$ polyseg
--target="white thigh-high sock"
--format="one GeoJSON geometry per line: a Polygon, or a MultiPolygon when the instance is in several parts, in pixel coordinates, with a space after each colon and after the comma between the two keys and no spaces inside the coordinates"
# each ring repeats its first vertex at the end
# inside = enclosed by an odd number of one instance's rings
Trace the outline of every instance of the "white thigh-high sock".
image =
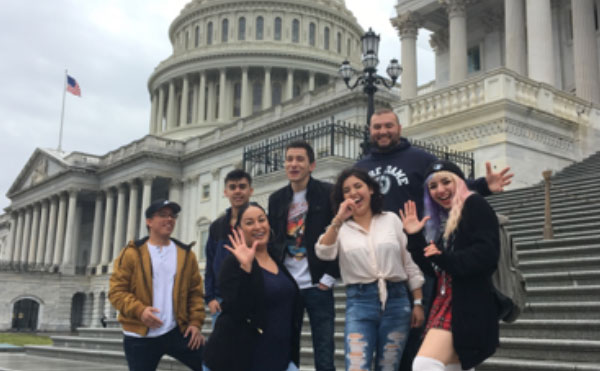
{"type": "Polygon", "coordinates": [[[445,371],[446,369],[443,363],[433,358],[425,357],[421,356],[417,356],[413,361],[412,370],[415,371],[445,371]]]}
{"type": "Polygon", "coordinates": [[[448,364],[445,368],[446,371],[474,371],[474,368],[472,368],[468,370],[463,370],[460,364],[458,363],[454,363],[456,364],[448,364]]]}

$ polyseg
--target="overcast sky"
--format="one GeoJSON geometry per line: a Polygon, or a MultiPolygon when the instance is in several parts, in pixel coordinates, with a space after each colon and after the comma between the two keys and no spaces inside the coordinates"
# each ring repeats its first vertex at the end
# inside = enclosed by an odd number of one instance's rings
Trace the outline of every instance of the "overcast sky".
{"type": "MultiPolygon", "coordinates": [[[[63,145],[64,151],[80,151],[100,155],[140,138],[148,132],[150,107],[147,80],[156,65],[170,55],[172,50],[168,36],[168,26],[189,0],[71,0],[36,1],[31,0],[0,0],[0,68],[2,75],[0,86],[0,146],[1,150],[0,211],[11,202],[4,196],[36,148],[57,148],[65,68],[78,81],[82,92],[81,99],[67,93],[65,111],[63,145]]],[[[346,0],[347,7],[354,13],[365,30],[371,27],[381,35],[380,56],[382,72],[392,58],[400,59],[400,45],[398,37],[388,19],[394,15],[395,0],[366,1],[362,0],[346,0]]],[[[421,30],[418,42],[419,83],[425,83],[434,78],[433,54],[428,46],[428,34],[421,30]]]]}

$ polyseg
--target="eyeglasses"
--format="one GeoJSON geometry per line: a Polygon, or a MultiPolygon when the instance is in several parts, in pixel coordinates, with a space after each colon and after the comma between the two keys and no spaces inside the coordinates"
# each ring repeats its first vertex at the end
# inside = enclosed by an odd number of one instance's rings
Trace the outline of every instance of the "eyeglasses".
{"type": "Polygon", "coordinates": [[[165,212],[162,212],[154,214],[160,218],[165,219],[170,218],[174,219],[174,220],[178,218],[178,216],[177,214],[173,214],[165,212]]]}

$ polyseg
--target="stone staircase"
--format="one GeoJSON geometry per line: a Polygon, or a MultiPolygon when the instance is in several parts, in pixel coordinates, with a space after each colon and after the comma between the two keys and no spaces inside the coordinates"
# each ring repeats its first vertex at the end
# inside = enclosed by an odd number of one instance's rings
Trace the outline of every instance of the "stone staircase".
{"type": "MultiPolygon", "coordinates": [[[[544,188],[543,184],[488,197],[494,209],[510,217],[509,230],[517,245],[521,268],[526,278],[528,295],[527,306],[519,319],[513,324],[501,323],[501,345],[496,354],[477,369],[483,371],[600,371],[600,192],[595,191],[600,185],[600,152],[565,169],[552,177],[552,213],[555,239],[543,241],[544,208],[544,188]]],[[[53,336],[54,346],[26,346],[28,354],[122,364],[126,364],[122,349],[121,332],[117,322],[111,321],[108,328],[79,328],[77,336],[53,336]]],[[[344,370],[343,338],[345,299],[344,287],[336,287],[335,361],[339,370],[344,370]]],[[[314,370],[309,324],[305,317],[301,345],[301,370],[314,370]]],[[[164,357],[159,370],[185,370],[176,360],[164,357]]],[[[210,317],[203,332],[210,333],[210,317]]]]}

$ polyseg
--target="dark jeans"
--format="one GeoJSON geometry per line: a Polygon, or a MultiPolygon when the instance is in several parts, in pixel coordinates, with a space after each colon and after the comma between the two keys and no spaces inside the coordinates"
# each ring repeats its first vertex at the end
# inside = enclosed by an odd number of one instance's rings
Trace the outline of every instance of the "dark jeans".
{"type": "MultiPolygon", "coordinates": [[[[417,354],[423,340],[423,334],[433,299],[434,291],[436,282],[436,278],[425,274],[425,282],[422,288],[423,294],[423,302],[425,317],[424,325],[418,328],[411,328],[398,371],[412,371],[412,363],[417,354]]],[[[412,303],[412,294],[409,293],[411,301],[412,303]]]]}
{"type": "Polygon", "coordinates": [[[311,327],[315,367],[316,371],[330,371],[335,370],[334,361],[334,325],[335,315],[333,291],[332,289],[325,291],[314,287],[300,290],[303,298],[304,305],[308,314],[311,327]]]}
{"type": "Polygon", "coordinates": [[[160,360],[164,354],[169,355],[183,363],[191,369],[197,371],[202,370],[202,347],[196,350],[191,350],[188,346],[189,339],[184,338],[177,325],[173,330],[161,336],[153,338],[138,338],[124,335],[123,346],[130,371],[151,371],[156,369],[160,360]]]}

